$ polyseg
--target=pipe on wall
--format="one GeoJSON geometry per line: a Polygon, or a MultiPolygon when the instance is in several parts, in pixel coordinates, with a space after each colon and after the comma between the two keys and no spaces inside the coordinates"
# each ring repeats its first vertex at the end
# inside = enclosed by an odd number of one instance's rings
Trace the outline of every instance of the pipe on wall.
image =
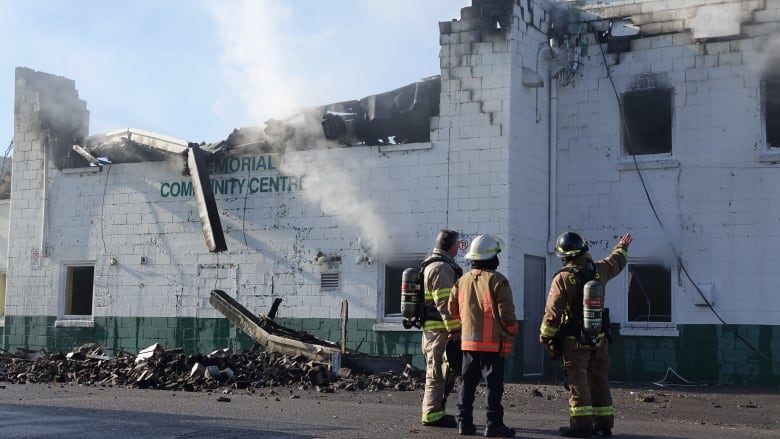
{"type": "Polygon", "coordinates": [[[548,202],[549,206],[548,217],[548,239],[547,250],[549,254],[553,254],[555,249],[556,231],[557,203],[557,132],[558,82],[557,75],[554,74],[550,76],[550,87],[548,113],[548,145],[549,166],[548,177],[548,202]]]}

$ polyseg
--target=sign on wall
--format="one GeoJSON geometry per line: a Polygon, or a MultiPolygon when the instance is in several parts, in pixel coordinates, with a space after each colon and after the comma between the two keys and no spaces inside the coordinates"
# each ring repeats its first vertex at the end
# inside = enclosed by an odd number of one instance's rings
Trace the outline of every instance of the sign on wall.
{"type": "MultiPolygon", "coordinates": [[[[214,195],[235,195],[280,192],[293,192],[302,190],[304,176],[290,176],[282,174],[277,167],[279,160],[279,154],[267,154],[263,155],[221,157],[209,162],[207,166],[214,195]]],[[[192,183],[188,178],[178,181],[161,181],[160,194],[163,198],[190,197],[194,195],[192,183]]]]}
{"type": "Polygon", "coordinates": [[[34,270],[38,270],[40,267],[40,250],[38,249],[32,249],[31,252],[31,269],[34,270]]]}

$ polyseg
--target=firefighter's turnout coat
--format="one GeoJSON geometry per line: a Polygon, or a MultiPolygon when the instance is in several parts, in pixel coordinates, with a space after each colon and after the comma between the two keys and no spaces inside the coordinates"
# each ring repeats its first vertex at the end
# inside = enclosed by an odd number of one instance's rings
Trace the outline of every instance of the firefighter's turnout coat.
{"type": "Polygon", "coordinates": [[[451,256],[445,251],[437,248],[433,250],[432,255],[427,259],[442,259],[428,264],[424,268],[424,307],[425,319],[422,330],[430,331],[457,331],[460,327],[460,322],[452,317],[447,307],[452,288],[462,271],[451,256]]]}
{"type": "Polygon", "coordinates": [[[453,288],[449,304],[449,311],[453,318],[461,320],[461,347],[462,351],[495,352],[505,356],[512,351],[513,337],[518,334],[519,327],[516,319],[512,293],[508,280],[500,273],[492,270],[480,269],[472,269],[461,277],[453,288]]]}
{"type": "MultiPolygon", "coordinates": [[[[426,361],[426,382],[422,406],[422,423],[430,425],[441,421],[445,414],[443,403],[445,399],[446,379],[443,360],[446,343],[448,339],[448,332],[460,330],[460,322],[451,316],[447,307],[453,285],[462,273],[462,269],[457,265],[451,255],[446,251],[436,248],[429,257],[423,262],[424,304],[424,322],[422,328],[422,348],[426,361]]],[[[452,374],[449,379],[454,380],[457,374],[452,374]]]]}
{"type": "Polygon", "coordinates": [[[544,315],[540,329],[541,337],[552,339],[556,337],[562,338],[560,345],[562,366],[566,373],[570,392],[569,407],[570,427],[578,430],[611,429],[614,423],[614,411],[608,381],[608,374],[610,362],[604,330],[609,328],[603,328],[595,344],[590,343],[580,337],[583,308],[583,284],[591,279],[600,282],[605,288],[606,298],[606,283],[620,273],[627,263],[628,255],[623,245],[618,244],[605,259],[593,262],[590,254],[586,253],[566,263],[563,269],[554,276],[546,303],[544,315]],[[589,269],[591,272],[583,277],[584,271],[589,269]]]}

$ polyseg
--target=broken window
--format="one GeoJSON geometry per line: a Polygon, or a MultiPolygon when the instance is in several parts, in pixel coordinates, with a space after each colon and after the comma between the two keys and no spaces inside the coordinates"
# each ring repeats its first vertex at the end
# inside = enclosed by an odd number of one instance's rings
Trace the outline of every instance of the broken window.
{"type": "Polygon", "coordinates": [[[321,273],[321,291],[339,291],[340,287],[340,272],[325,272],[321,273]]]}
{"type": "Polygon", "coordinates": [[[94,266],[89,266],[68,266],[66,277],[65,304],[63,314],[67,316],[92,316],[94,276],[94,266]]]}
{"type": "Polygon", "coordinates": [[[401,280],[403,271],[408,268],[412,268],[419,269],[424,257],[409,257],[398,259],[385,261],[384,274],[384,317],[401,317],[401,280]]]}
{"type": "Polygon", "coordinates": [[[767,145],[771,148],[780,148],[780,78],[775,78],[771,80],[764,81],[764,93],[765,119],[766,139],[767,145]]]}
{"type": "Polygon", "coordinates": [[[671,322],[672,313],[671,300],[671,272],[669,268],[658,264],[628,264],[628,292],[627,309],[628,313],[627,322],[671,322]]]}
{"type": "Polygon", "coordinates": [[[0,317],[5,315],[4,310],[5,312],[5,303],[6,281],[6,273],[0,273],[0,317]]]}
{"type": "Polygon", "coordinates": [[[672,89],[653,89],[626,93],[622,96],[624,113],[623,140],[624,150],[630,155],[670,154],[672,150],[672,89]]]}

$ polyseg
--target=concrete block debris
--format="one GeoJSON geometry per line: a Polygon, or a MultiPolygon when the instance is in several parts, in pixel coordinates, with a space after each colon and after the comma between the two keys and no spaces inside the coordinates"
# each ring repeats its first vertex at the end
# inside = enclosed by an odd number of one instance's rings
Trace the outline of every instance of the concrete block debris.
{"type": "Polygon", "coordinates": [[[18,349],[14,354],[0,356],[0,381],[17,384],[36,383],[54,383],[109,387],[145,388],[196,392],[210,392],[221,389],[225,390],[288,387],[327,393],[339,390],[348,391],[418,390],[424,388],[424,372],[409,364],[401,374],[391,371],[376,373],[354,368],[344,368],[334,373],[327,363],[315,361],[302,355],[294,356],[268,351],[236,351],[222,349],[206,354],[185,354],[181,348],[166,349],[157,342],[135,354],[102,347],[91,343],[73,348],[71,352],[47,352],[43,350],[18,349]]]}

